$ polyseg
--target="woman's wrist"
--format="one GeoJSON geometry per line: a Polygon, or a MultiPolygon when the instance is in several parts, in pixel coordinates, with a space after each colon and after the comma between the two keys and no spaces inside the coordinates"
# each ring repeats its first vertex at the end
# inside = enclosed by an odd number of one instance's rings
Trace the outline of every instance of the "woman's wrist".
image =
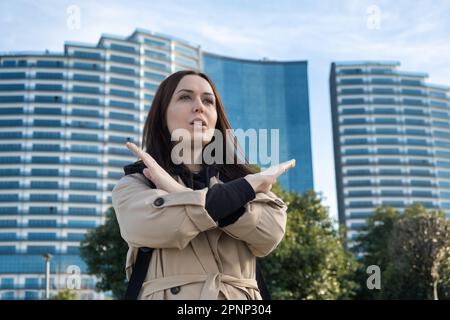
{"type": "Polygon", "coordinates": [[[179,192],[189,191],[193,190],[188,188],[188,187],[183,186],[177,182],[173,182],[175,183],[166,183],[160,188],[170,193],[174,193],[179,192]]]}
{"type": "Polygon", "coordinates": [[[256,194],[258,192],[259,184],[261,184],[257,181],[260,179],[256,179],[256,178],[254,174],[249,174],[244,177],[244,178],[250,185],[253,189],[256,194]]]}

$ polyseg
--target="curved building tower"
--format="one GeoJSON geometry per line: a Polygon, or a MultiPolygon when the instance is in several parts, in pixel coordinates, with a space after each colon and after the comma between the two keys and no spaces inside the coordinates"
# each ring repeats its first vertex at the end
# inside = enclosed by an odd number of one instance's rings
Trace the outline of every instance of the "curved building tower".
{"type": "Polygon", "coordinates": [[[330,83],[338,206],[340,222],[347,226],[347,239],[351,242],[358,234],[359,228],[364,225],[366,219],[378,206],[391,206],[402,212],[405,207],[414,203],[419,203],[430,209],[443,209],[448,217],[450,213],[450,87],[426,83],[427,74],[423,73],[400,71],[398,62],[369,61],[333,63],[331,67],[330,83]]]}
{"type": "Polygon", "coordinates": [[[95,279],[87,274],[86,266],[79,256],[79,245],[86,232],[104,222],[104,214],[111,205],[110,192],[123,173],[122,166],[137,160],[123,144],[128,140],[140,145],[144,121],[159,83],[169,74],[180,69],[201,69],[200,48],[173,38],[143,30],[137,30],[127,38],[104,35],[96,45],[76,43],[66,43],[63,53],[13,53],[0,55],[0,299],[40,299],[44,297],[45,281],[45,267],[44,254],[51,254],[51,291],[67,288],[68,282],[79,284],[82,299],[103,299],[103,295],[94,291],[95,279]]]}
{"type": "Polygon", "coordinates": [[[309,189],[313,189],[313,180],[308,87],[307,72],[307,61],[292,61],[282,62],[266,60],[249,60],[227,57],[203,52],[204,70],[216,84],[224,102],[227,114],[233,129],[241,129],[249,134],[245,135],[245,139],[238,139],[245,150],[250,162],[266,167],[265,158],[275,160],[271,151],[278,153],[278,160],[281,162],[296,158],[296,167],[290,170],[288,175],[283,175],[278,179],[284,189],[302,193],[309,189]],[[252,154],[246,146],[250,146],[249,140],[253,129],[257,136],[257,147],[252,154]],[[278,141],[274,134],[270,134],[272,129],[278,130],[278,141]],[[272,141],[280,142],[277,148],[273,147],[272,141]],[[264,147],[267,140],[267,153],[264,147]]]}

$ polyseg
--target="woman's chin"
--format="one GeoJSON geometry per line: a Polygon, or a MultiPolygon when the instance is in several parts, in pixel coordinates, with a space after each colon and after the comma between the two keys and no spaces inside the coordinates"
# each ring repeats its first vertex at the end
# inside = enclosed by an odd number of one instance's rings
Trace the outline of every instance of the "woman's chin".
{"type": "Polygon", "coordinates": [[[209,144],[208,143],[212,140],[205,136],[200,137],[195,139],[192,139],[191,142],[193,144],[199,144],[201,143],[203,145],[209,144]]]}
{"type": "Polygon", "coordinates": [[[207,130],[208,128],[205,126],[198,126],[190,125],[188,129],[189,131],[194,132],[203,132],[207,130]]]}

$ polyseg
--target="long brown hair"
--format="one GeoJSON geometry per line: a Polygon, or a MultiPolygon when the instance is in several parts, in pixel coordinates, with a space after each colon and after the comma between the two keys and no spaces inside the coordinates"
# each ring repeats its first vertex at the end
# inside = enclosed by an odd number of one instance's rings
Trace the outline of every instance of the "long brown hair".
{"type": "MultiPolygon", "coordinates": [[[[183,77],[187,75],[196,75],[201,77],[209,83],[214,93],[216,102],[217,120],[216,127],[222,134],[224,148],[227,144],[226,139],[230,137],[226,130],[231,128],[230,124],[226,116],[223,104],[219,94],[213,82],[206,74],[192,70],[183,70],[174,73],[161,82],[158,88],[154,98],[145,123],[142,141],[142,146],[143,150],[150,154],[159,164],[163,168],[171,174],[175,174],[174,165],[171,160],[172,142],[166,119],[166,112],[172,97],[177,86],[183,77]]],[[[255,172],[249,165],[247,160],[244,156],[245,163],[238,163],[236,151],[241,150],[235,137],[232,137],[232,142],[234,147],[233,164],[226,163],[226,152],[229,150],[223,150],[224,158],[221,164],[215,164],[220,176],[228,180],[236,179],[255,172]]],[[[182,165],[186,170],[186,166],[182,165]]]]}

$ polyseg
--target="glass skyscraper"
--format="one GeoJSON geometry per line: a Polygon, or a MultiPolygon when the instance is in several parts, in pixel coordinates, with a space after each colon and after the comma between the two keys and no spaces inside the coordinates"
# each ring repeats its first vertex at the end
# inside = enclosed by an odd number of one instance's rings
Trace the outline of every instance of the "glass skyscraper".
{"type": "Polygon", "coordinates": [[[156,90],[162,80],[175,71],[186,69],[203,70],[217,83],[233,126],[243,128],[280,128],[281,151],[280,160],[297,159],[297,168],[290,171],[291,179],[284,177],[281,183],[291,190],[302,191],[312,187],[312,178],[306,62],[270,62],[235,60],[203,53],[200,47],[170,36],[139,29],[127,37],[103,35],[97,44],[66,43],[63,52],[16,52],[0,54],[0,299],[44,299],[45,279],[45,254],[51,253],[51,294],[78,283],[81,289],[77,290],[81,299],[103,299],[106,295],[94,291],[96,279],[87,273],[87,267],[79,255],[79,246],[87,231],[104,223],[106,211],[112,206],[111,191],[123,174],[123,166],[137,160],[123,144],[128,140],[140,145],[145,120],[156,90]]]}
{"type": "Polygon", "coordinates": [[[53,290],[67,287],[67,282],[81,283],[81,299],[96,299],[104,297],[94,291],[95,279],[87,274],[86,266],[79,256],[79,245],[87,230],[104,223],[104,213],[112,205],[110,192],[123,173],[122,167],[137,160],[123,144],[128,140],[140,145],[144,121],[159,83],[169,74],[180,69],[200,69],[200,49],[183,41],[142,30],[137,30],[127,38],[104,35],[96,45],[66,43],[63,53],[16,53],[0,55],[0,299],[43,299],[45,266],[42,254],[51,253],[51,286],[53,290]],[[80,272],[79,281],[74,278],[76,271],[80,272]]]}
{"type": "MultiPolygon", "coordinates": [[[[309,104],[307,72],[307,61],[282,62],[262,60],[248,60],[232,58],[204,52],[203,56],[204,70],[212,79],[217,86],[225,105],[225,109],[233,129],[268,129],[269,136],[266,141],[270,141],[270,129],[279,129],[279,162],[286,161],[292,158],[296,158],[296,167],[290,170],[288,175],[284,175],[279,178],[279,182],[285,189],[302,193],[308,189],[313,189],[312,157],[311,150],[309,104]]],[[[243,146],[245,141],[240,141],[243,146]]],[[[261,159],[257,158],[259,164],[261,159]]]]}
{"type": "Polygon", "coordinates": [[[347,240],[353,240],[369,215],[379,206],[391,206],[402,212],[405,207],[413,203],[419,203],[430,209],[443,209],[448,217],[450,213],[450,87],[426,83],[426,73],[400,71],[399,62],[381,61],[361,61],[357,62],[337,62],[332,64],[330,76],[330,90],[334,144],[334,149],[339,219],[347,228],[347,240]]]}

